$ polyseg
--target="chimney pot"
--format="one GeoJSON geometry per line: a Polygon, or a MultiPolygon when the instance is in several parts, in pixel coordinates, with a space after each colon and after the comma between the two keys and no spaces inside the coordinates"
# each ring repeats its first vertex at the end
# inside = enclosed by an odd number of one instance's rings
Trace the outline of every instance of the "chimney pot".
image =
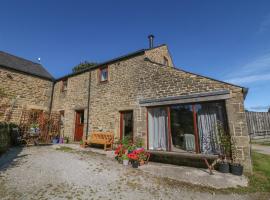
{"type": "Polygon", "coordinates": [[[149,47],[150,49],[153,48],[154,44],[153,45],[154,40],[153,42],[154,39],[154,35],[150,34],[149,36],[148,34],[149,43],[149,47]]]}

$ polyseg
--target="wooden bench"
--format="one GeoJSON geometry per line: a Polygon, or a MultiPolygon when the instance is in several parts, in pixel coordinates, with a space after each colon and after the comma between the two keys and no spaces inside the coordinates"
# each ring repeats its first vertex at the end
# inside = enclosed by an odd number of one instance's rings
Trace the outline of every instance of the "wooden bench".
{"type": "Polygon", "coordinates": [[[112,150],[114,139],[114,134],[110,132],[94,132],[89,135],[87,139],[84,143],[86,145],[96,144],[100,144],[104,145],[104,149],[106,152],[107,148],[108,145],[111,147],[108,149],[112,150]]]}

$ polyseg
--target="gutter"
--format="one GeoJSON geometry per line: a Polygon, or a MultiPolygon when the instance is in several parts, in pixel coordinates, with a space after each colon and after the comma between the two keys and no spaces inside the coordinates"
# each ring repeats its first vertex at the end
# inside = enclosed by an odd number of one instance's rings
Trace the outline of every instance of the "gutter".
{"type": "Polygon", "coordinates": [[[50,101],[49,110],[49,116],[51,116],[52,106],[53,102],[54,92],[55,82],[52,82],[52,88],[50,101]]]}

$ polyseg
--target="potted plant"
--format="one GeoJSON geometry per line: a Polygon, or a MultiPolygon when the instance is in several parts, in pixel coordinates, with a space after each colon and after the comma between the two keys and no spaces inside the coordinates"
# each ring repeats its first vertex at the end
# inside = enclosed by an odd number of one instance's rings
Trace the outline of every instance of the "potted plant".
{"type": "Polygon", "coordinates": [[[220,134],[219,138],[220,148],[220,159],[218,167],[218,171],[222,172],[223,173],[229,173],[230,171],[229,162],[227,158],[230,154],[231,150],[231,143],[229,134],[225,133],[223,128],[222,126],[218,126],[218,130],[220,134]]]}
{"type": "Polygon", "coordinates": [[[30,126],[30,135],[34,136],[38,134],[39,134],[40,129],[39,128],[39,124],[37,123],[32,123],[30,126]]]}
{"type": "Polygon", "coordinates": [[[136,153],[134,152],[128,154],[128,158],[131,160],[132,166],[134,168],[138,168],[139,164],[138,157],[136,153]]]}
{"type": "Polygon", "coordinates": [[[239,158],[238,156],[238,152],[236,147],[236,143],[234,138],[231,139],[232,147],[232,162],[230,164],[230,172],[235,175],[240,176],[243,174],[243,165],[241,165],[238,158],[239,158]]]}
{"type": "Polygon", "coordinates": [[[52,144],[57,144],[59,141],[59,136],[57,135],[55,137],[54,135],[52,142],[54,143],[52,144]]]}
{"type": "Polygon", "coordinates": [[[84,141],[82,140],[80,140],[80,146],[83,148],[85,148],[84,141]]]}
{"type": "Polygon", "coordinates": [[[115,159],[120,163],[122,163],[123,159],[122,158],[122,154],[123,156],[126,152],[126,150],[124,146],[125,145],[119,144],[114,153],[115,153],[115,159]]]}
{"type": "Polygon", "coordinates": [[[122,156],[123,164],[124,166],[128,166],[129,162],[129,158],[128,158],[127,154],[123,154],[122,156]]]}
{"type": "Polygon", "coordinates": [[[146,152],[144,148],[138,148],[132,152],[135,153],[138,157],[138,161],[140,166],[144,164],[148,157],[148,153],[146,152]]]}
{"type": "Polygon", "coordinates": [[[135,146],[138,148],[142,148],[143,146],[143,139],[140,137],[136,137],[135,140],[135,146]]]}
{"type": "Polygon", "coordinates": [[[64,137],[64,143],[69,143],[69,137],[65,136],[64,137]]]}

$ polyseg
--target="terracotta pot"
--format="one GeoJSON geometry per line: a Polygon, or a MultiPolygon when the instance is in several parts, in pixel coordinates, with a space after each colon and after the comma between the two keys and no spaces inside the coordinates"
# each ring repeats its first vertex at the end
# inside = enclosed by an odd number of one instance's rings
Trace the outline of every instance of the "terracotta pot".
{"type": "Polygon", "coordinates": [[[145,163],[145,161],[143,160],[140,161],[140,166],[144,165],[145,163]]]}

